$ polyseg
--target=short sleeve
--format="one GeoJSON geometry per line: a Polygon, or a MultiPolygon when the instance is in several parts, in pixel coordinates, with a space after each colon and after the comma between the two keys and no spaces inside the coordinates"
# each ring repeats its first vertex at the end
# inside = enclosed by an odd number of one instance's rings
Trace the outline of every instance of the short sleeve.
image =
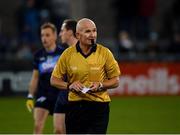
{"type": "Polygon", "coordinates": [[[117,62],[114,57],[110,50],[108,48],[106,51],[106,60],[105,67],[106,73],[108,78],[111,78],[119,76],[121,74],[120,69],[117,62]]]}
{"type": "Polygon", "coordinates": [[[61,56],[59,58],[57,63],[56,64],[52,73],[52,77],[53,76],[57,78],[64,78],[62,77],[66,74],[67,70],[67,66],[66,63],[67,55],[66,57],[67,53],[63,52],[61,56]]]}
{"type": "Polygon", "coordinates": [[[39,63],[37,54],[35,54],[33,58],[33,69],[37,69],[38,71],[38,63],[39,63]]]}

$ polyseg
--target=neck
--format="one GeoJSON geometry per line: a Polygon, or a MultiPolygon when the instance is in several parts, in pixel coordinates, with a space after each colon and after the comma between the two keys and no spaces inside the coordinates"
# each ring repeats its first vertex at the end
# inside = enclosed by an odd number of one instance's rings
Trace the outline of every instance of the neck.
{"type": "Polygon", "coordinates": [[[77,43],[77,39],[75,37],[71,37],[68,41],[67,43],[69,47],[76,44],[77,43]]]}
{"type": "Polygon", "coordinates": [[[81,44],[79,44],[81,49],[84,54],[88,54],[90,52],[91,48],[91,46],[89,45],[84,45],[80,43],[81,44]]]}
{"type": "Polygon", "coordinates": [[[54,44],[50,46],[45,48],[46,51],[49,52],[54,51],[56,48],[56,44],[54,44]]]}

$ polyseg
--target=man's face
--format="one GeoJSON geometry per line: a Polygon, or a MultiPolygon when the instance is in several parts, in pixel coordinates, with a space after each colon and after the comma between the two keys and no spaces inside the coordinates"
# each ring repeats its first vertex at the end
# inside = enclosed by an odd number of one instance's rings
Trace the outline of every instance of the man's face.
{"type": "Polygon", "coordinates": [[[41,32],[41,40],[44,47],[47,48],[55,44],[56,40],[57,37],[55,32],[52,32],[54,31],[50,28],[44,28],[46,29],[42,29],[41,32]]]}
{"type": "Polygon", "coordinates": [[[65,26],[67,25],[64,23],[63,23],[60,31],[59,36],[61,40],[61,41],[64,45],[65,42],[66,44],[68,40],[71,35],[69,34],[71,34],[69,29],[68,31],[65,26]]]}
{"type": "Polygon", "coordinates": [[[79,30],[77,33],[77,37],[81,44],[85,45],[89,45],[93,44],[91,42],[91,40],[95,40],[93,41],[96,42],[97,34],[97,30],[95,24],[90,22],[84,22],[81,26],[80,32],[79,30]]]}

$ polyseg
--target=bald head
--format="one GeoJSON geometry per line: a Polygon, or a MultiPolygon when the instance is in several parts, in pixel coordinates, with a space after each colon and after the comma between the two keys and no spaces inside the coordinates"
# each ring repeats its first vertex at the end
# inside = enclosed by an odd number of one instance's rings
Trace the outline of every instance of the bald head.
{"type": "Polygon", "coordinates": [[[76,36],[81,46],[85,46],[83,45],[91,47],[92,45],[92,41],[96,42],[97,36],[97,31],[95,23],[91,20],[87,18],[82,18],[84,19],[79,20],[76,27],[76,36]]]}
{"type": "Polygon", "coordinates": [[[79,32],[83,29],[90,26],[96,28],[96,27],[95,23],[91,20],[87,18],[82,18],[84,19],[79,20],[76,27],[76,31],[79,32]]]}

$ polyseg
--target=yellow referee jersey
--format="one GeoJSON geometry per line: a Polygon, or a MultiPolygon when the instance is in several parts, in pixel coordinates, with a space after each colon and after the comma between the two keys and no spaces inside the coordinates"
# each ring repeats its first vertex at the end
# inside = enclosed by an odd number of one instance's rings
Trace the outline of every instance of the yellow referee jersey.
{"type": "MultiPolygon", "coordinates": [[[[52,76],[54,76],[58,78],[63,78],[64,75],[68,76],[67,77],[67,81],[68,83],[72,83],[75,81],[80,81],[84,86],[89,87],[92,82],[102,82],[107,79],[110,78],[116,77],[120,75],[120,72],[118,64],[109,50],[109,49],[99,44],[96,45],[94,51],[87,57],[85,57],[80,53],[78,44],[75,46],[69,47],[69,48],[65,50],[59,59],[56,65],[52,74],[52,76]]],[[[106,91],[94,92],[89,92],[85,94],[81,92],[78,92],[70,91],[68,96],[68,100],[71,101],[88,100],[88,101],[109,102],[110,100],[109,93],[108,95],[107,89],[106,91]]]]}

